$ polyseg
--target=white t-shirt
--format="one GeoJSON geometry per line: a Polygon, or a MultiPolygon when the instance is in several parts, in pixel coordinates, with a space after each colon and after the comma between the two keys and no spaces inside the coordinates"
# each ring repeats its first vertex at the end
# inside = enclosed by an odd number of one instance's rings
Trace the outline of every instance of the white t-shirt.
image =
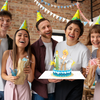
{"type": "MultiPolygon", "coordinates": [[[[53,70],[53,66],[50,65],[50,60],[53,61],[53,57],[52,48],[52,42],[48,43],[44,43],[44,44],[46,48],[45,62],[45,70],[53,70]]],[[[55,88],[55,84],[53,83],[49,83],[48,85],[47,83],[48,89],[48,93],[54,93],[55,88]]]]}
{"type": "Polygon", "coordinates": [[[63,50],[66,50],[64,49],[68,50],[68,54],[66,58],[66,60],[69,59],[71,59],[75,61],[75,64],[72,68],[73,71],[81,71],[82,73],[82,67],[85,68],[87,67],[88,63],[89,59],[90,61],[91,55],[91,54],[88,48],[80,42],[79,42],[73,46],[68,46],[66,43],[66,41],[62,41],[64,42],[59,42],[56,46],[55,51],[58,50],[58,53],[59,57],[62,57],[63,53],[63,50]]]}
{"type": "Polygon", "coordinates": [[[2,62],[2,58],[4,51],[8,50],[8,43],[7,38],[0,38],[2,40],[0,46],[0,91],[4,91],[5,81],[6,83],[6,81],[2,79],[1,74],[1,68],[2,62]]]}

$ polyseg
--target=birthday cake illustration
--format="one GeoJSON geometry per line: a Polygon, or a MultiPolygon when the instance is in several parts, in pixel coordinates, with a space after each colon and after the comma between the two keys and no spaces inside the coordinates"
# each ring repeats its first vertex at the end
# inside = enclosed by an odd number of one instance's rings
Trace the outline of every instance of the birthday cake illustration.
{"type": "Polygon", "coordinates": [[[62,56],[63,57],[59,57],[59,54],[57,50],[55,54],[55,59],[52,61],[50,61],[50,65],[54,65],[53,74],[55,76],[61,77],[65,77],[70,76],[72,72],[72,68],[75,64],[75,61],[71,59],[67,59],[68,52],[69,51],[65,49],[64,51],[63,49],[62,56]]]}

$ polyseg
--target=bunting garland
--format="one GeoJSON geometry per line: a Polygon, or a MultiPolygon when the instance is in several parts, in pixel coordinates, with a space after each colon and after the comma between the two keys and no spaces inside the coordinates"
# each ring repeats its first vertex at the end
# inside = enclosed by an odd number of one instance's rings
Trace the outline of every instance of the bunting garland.
{"type": "MultiPolygon", "coordinates": [[[[52,12],[47,9],[41,4],[40,5],[39,1],[35,0],[33,1],[37,3],[35,4],[40,7],[43,11],[51,16],[53,16],[53,19],[55,16],[55,18],[60,20],[58,21],[62,21],[62,22],[66,21],[68,23],[70,20],[55,14],[55,13],[52,12]]],[[[86,22],[82,21],[82,23],[85,25],[83,26],[87,25],[88,22],[89,26],[90,26],[94,23],[92,22],[85,18],[85,17],[81,11],[79,7],[79,3],[76,3],[77,8],[78,8],[81,15],[84,19],[85,21],[86,19],[86,22]]],[[[40,1],[45,2],[43,0],[40,1]]]]}
{"type": "Polygon", "coordinates": [[[43,0],[41,0],[41,3],[45,3],[43,4],[56,8],[60,9],[65,8],[69,8],[73,7],[77,5],[77,3],[71,4],[72,5],[60,6],[54,5],[50,3],[48,3],[43,0]]]}

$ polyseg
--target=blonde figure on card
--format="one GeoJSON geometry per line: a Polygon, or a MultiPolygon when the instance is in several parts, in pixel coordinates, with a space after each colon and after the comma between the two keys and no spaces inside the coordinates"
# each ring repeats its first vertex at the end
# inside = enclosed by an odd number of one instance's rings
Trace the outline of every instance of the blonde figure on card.
{"type": "Polygon", "coordinates": [[[66,60],[68,53],[69,52],[65,49],[64,51],[63,49],[63,56],[58,58],[62,59],[61,60],[61,65],[60,70],[63,70],[63,66],[65,71],[66,69],[66,64],[67,64],[66,60]]]}

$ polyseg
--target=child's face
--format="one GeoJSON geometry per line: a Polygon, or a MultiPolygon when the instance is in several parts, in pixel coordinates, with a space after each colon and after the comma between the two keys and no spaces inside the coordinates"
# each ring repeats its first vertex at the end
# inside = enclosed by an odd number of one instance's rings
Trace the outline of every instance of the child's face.
{"type": "Polygon", "coordinates": [[[100,33],[92,33],[91,36],[91,42],[94,47],[99,48],[100,48],[100,33]]]}

